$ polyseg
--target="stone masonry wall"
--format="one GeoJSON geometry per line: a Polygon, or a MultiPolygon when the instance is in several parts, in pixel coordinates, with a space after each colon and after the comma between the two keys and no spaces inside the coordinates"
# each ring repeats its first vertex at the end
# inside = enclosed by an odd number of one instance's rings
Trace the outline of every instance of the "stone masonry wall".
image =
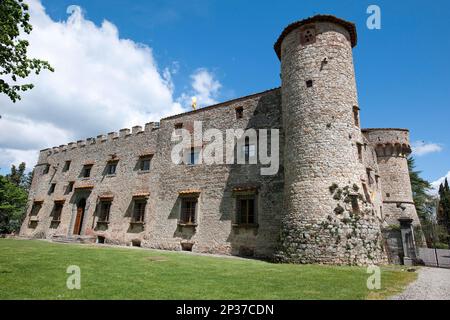
{"type": "Polygon", "coordinates": [[[229,254],[242,254],[269,257],[273,252],[277,244],[282,209],[283,187],[283,166],[275,176],[260,176],[260,165],[177,165],[172,163],[171,152],[174,143],[170,140],[176,124],[182,123],[184,128],[192,128],[194,121],[202,121],[203,130],[214,128],[223,131],[225,141],[225,130],[234,128],[281,129],[281,103],[280,90],[276,89],[264,93],[233,101],[217,107],[207,108],[162,120],[158,129],[149,123],[143,132],[137,127],[132,135],[126,130],[93,139],[42,151],[36,170],[29,202],[29,213],[35,200],[44,202],[38,216],[37,226],[29,227],[29,217],[22,226],[21,235],[31,237],[50,238],[54,235],[72,236],[77,203],[82,197],[87,199],[86,213],[83,221],[82,234],[105,237],[106,242],[129,245],[133,240],[139,240],[141,246],[181,251],[181,242],[193,243],[193,251],[229,254]],[[233,194],[233,188],[250,185],[257,188],[257,226],[236,226],[236,198],[233,194]],[[200,189],[197,212],[197,228],[178,226],[180,215],[180,190],[200,189]],[[133,194],[149,192],[143,228],[130,225],[133,199],[133,194]],[[110,215],[110,222],[106,227],[97,225],[99,196],[114,195],[110,215]],[[65,200],[61,221],[56,225],[52,224],[51,214],[55,200],[65,200]],[[141,172],[138,167],[139,155],[153,153],[150,172],[141,172]],[[113,153],[119,160],[116,174],[112,176],[106,175],[105,168],[113,153]],[[85,163],[94,163],[90,178],[81,178],[80,174],[85,163]],[[64,194],[69,181],[75,181],[74,192],[64,194]],[[243,119],[236,119],[236,107],[243,107],[243,119]],[[62,172],[66,160],[72,161],[69,172],[62,172]],[[51,183],[57,183],[54,194],[48,193],[51,183]],[[47,163],[51,166],[48,174],[42,174],[47,163]],[[93,189],[76,189],[91,184],[93,189]]]}
{"type": "Polygon", "coordinates": [[[403,216],[407,216],[413,219],[415,225],[420,225],[420,223],[413,200],[411,185],[407,161],[407,156],[411,153],[411,149],[409,141],[409,131],[404,129],[368,129],[363,132],[377,154],[377,160],[380,170],[383,201],[383,210],[387,223],[391,225],[398,225],[398,219],[403,216]]]}
{"type": "Polygon", "coordinates": [[[364,143],[361,131],[354,121],[353,111],[358,105],[352,55],[352,48],[348,31],[338,24],[326,22],[317,22],[299,27],[286,35],[281,45],[282,90],[283,108],[283,127],[285,131],[285,197],[286,215],[283,220],[281,244],[277,256],[281,261],[307,263],[356,264],[378,263],[385,261],[380,227],[381,221],[363,190],[362,177],[366,176],[363,162],[359,159],[357,145],[364,143]],[[302,39],[307,37],[301,33],[313,29],[316,37],[312,43],[303,44],[302,39]]]}
{"type": "MultiPolygon", "coordinates": [[[[193,251],[198,252],[267,257],[283,262],[363,265],[387,263],[387,253],[382,235],[382,226],[398,223],[398,217],[407,214],[419,224],[412,197],[406,159],[410,151],[408,131],[398,129],[361,129],[351,46],[356,44],[356,33],[351,24],[330,16],[319,16],[288,26],[275,46],[281,61],[282,87],[163,119],[158,123],[148,123],[144,129],[136,127],[41,151],[30,191],[27,215],[20,232],[22,236],[36,238],[73,237],[78,204],[86,200],[86,207],[80,235],[104,240],[110,244],[130,245],[138,243],[145,247],[178,251],[191,246],[193,251]],[[175,164],[170,157],[176,142],[171,140],[174,130],[180,126],[193,133],[196,121],[202,124],[201,135],[208,129],[217,129],[226,141],[226,129],[280,129],[279,171],[274,175],[261,175],[262,164],[175,164]],[[248,192],[256,197],[256,224],[240,224],[237,220],[237,196],[248,192]],[[187,225],[180,222],[182,196],[195,196],[198,200],[194,225],[187,225]],[[147,201],[143,225],[131,223],[135,196],[147,201]],[[100,198],[112,199],[109,223],[99,223],[100,198]],[[140,160],[143,155],[151,158],[150,171],[140,171],[140,160]],[[61,221],[54,221],[55,203],[63,203],[61,221]],[[117,160],[117,173],[109,175],[106,170],[108,161],[117,160]],[[91,177],[83,178],[81,172],[86,164],[92,165],[91,177]],[[242,118],[236,117],[236,108],[243,108],[242,118]],[[65,161],[72,161],[69,170],[64,170],[65,161]],[[32,211],[33,204],[40,204],[39,211],[32,211]],[[73,191],[67,190],[70,182],[74,183],[73,191]],[[56,184],[54,192],[50,192],[51,184],[56,184]]],[[[195,141],[188,146],[204,151],[208,143],[195,141]]],[[[388,238],[392,246],[397,245],[393,237],[388,238]]]]}

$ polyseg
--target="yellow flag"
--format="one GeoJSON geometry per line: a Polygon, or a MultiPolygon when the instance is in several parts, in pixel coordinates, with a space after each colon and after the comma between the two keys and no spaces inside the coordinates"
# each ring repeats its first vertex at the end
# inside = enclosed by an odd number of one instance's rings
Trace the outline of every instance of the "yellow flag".
{"type": "Polygon", "coordinates": [[[192,107],[194,111],[196,110],[197,106],[197,99],[196,97],[192,97],[192,107]]]}

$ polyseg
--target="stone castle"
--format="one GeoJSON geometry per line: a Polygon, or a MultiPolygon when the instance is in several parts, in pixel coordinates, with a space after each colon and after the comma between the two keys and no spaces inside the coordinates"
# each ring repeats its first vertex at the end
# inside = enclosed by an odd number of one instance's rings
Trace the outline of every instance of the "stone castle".
{"type": "Polygon", "coordinates": [[[408,129],[361,129],[352,53],[357,41],[355,24],[327,15],[319,15],[288,25],[275,43],[275,51],[281,62],[281,87],[163,119],[158,123],[147,123],[144,128],[138,126],[41,151],[31,187],[27,217],[21,229],[21,236],[34,238],[65,239],[173,250],[180,250],[271,258],[277,261],[298,263],[355,264],[385,263],[390,255],[382,231],[386,226],[399,224],[399,217],[407,217],[419,224],[413,200],[406,157],[411,153],[408,129]],[[173,130],[182,128],[192,130],[194,121],[201,121],[204,129],[280,129],[280,169],[276,175],[266,176],[260,174],[261,164],[233,164],[209,165],[196,163],[194,154],[205,145],[191,145],[191,164],[174,164],[171,159],[173,130]]]}

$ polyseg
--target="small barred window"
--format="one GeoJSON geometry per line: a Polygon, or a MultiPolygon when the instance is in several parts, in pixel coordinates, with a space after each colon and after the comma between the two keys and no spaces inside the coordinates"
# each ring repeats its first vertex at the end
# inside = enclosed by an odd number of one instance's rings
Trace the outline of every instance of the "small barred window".
{"type": "Polygon", "coordinates": [[[314,27],[312,26],[304,29],[301,33],[300,40],[302,45],[306,45],[314,43],[316,40],[316,32],[314,27]]]}

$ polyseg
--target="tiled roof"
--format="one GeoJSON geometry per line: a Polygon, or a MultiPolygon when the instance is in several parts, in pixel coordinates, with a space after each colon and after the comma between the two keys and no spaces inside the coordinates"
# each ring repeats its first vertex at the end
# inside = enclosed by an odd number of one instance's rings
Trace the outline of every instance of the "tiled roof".
{"type": "Polygon", "coordinates": [[[184,195],[197,194],[201,193],[201,190],[197,189],[188,189],[180,191],[179,190],[179,195],[184,195]]]}
{"type": "Polygon", "coordinates": [[[409,132],[409,129],[397,128],[364,128],[366,129],[361,129],[362,132],[381,131],[405,131],[409,132]]]}
{"type": "Polygon", "coordinates": [[[149,197],[150,195],[150,193],[148,192],[138,192],[133,194],[133,198],[140,198],[149,197]]]}
{"type": "Polygon", "coordinates": [[[110,193],[106,193],[99,195],[99,199],[102,200],[113,199],[114,197],[114,195],[110,193]]]}
{"type": "Polygon", "coordinates": [[[292,31],[303,25],[310,23],[319,22],[330,22],[338,24],[345,28],[349,33],[350,35],[352,47],[355,47],[357,43],[357,35],[356,28],[355,24],[341,19],[331,15],[317,15],[303,20],[301,20],[293,23],[289,25],[284,29],[274,46],[275,51],[279,59],[281,59],[281,46],[282,42],[287,35],[292,31]]]}
{"type": "Polygon", "coordinates": [[[154,155],[154,152],[152,151],[144,151],[138,156],[141,158],[150,157],[154,155]]]}
{"type": "Polygon", "coordinates": [[[161,119],[161,121],[175,119],[175,118],[187,115],[201,112],[206,111],[210,109],[221,107],[225,107],[231,104],[250,99],[255,98],[260,96],[280,89],[280,87],[278,87],[261,92],[249,95],[231,100],[217,104],[210,106],[205,107],[179,114],[171,116],[161,119]]]}
{"type": "Polygon", "coordinates": [[[95,186],[90,184],[88,185],[80,185],[75,187],[75,189],[93,189],[94,187],[95,186]]]}

